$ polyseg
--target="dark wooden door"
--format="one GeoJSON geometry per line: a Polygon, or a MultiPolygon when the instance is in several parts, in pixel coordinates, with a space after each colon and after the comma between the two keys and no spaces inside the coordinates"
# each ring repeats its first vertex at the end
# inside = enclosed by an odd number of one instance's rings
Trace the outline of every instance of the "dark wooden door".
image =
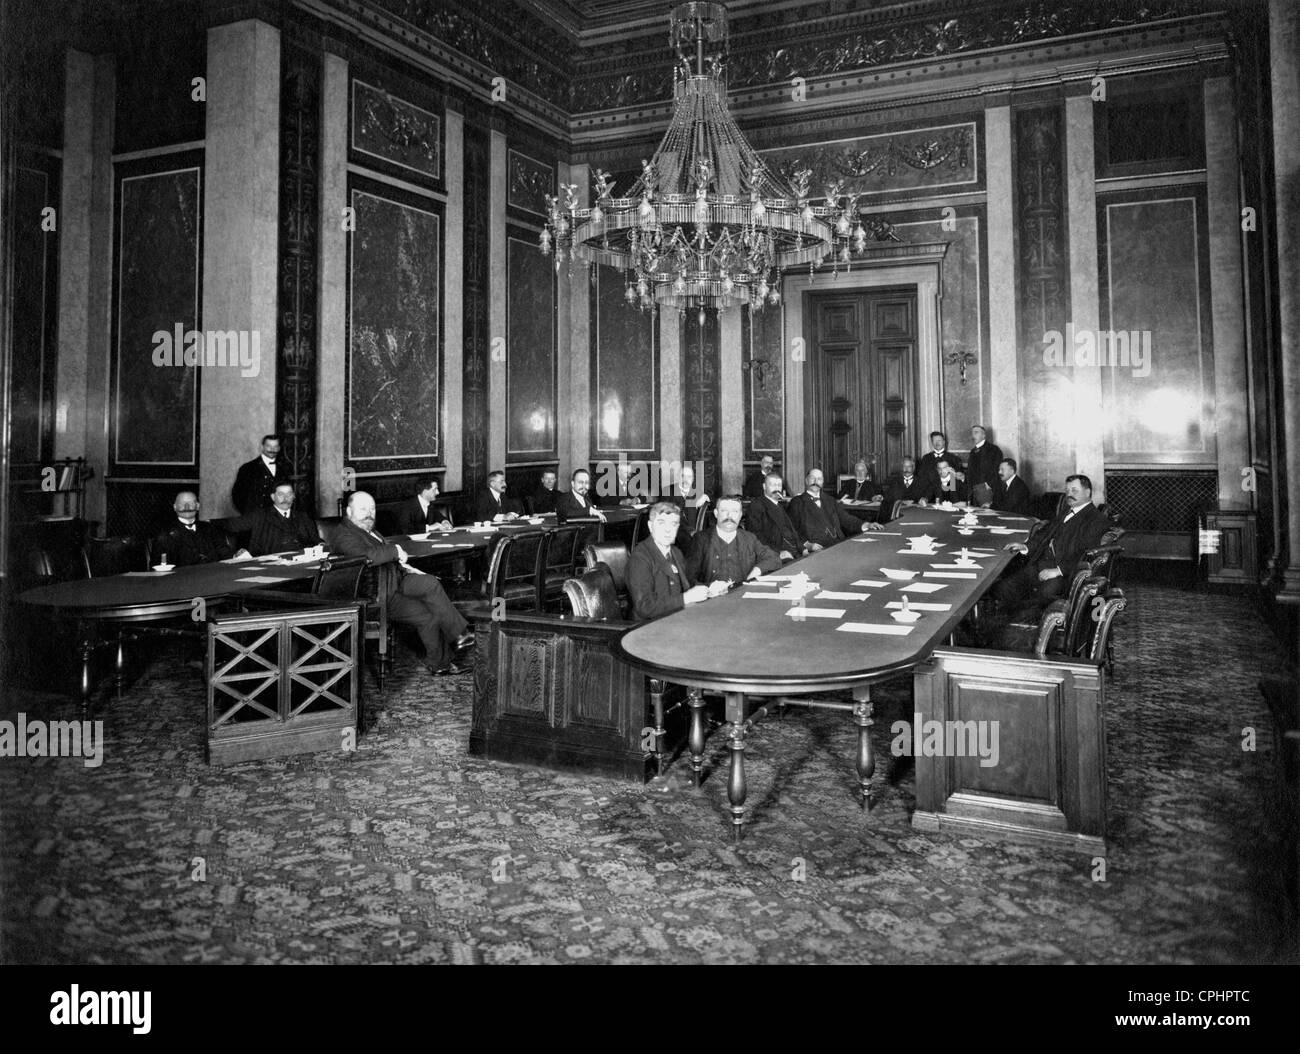
{"type": "Polygon", "coordinates": [[[809,466],[821,466],[830,487],[838,475],[851,473],[855,461],[863,457],[871,464],[874,477],[880,480],[901,469],[901,459],[917,450],[915,376],[917,333],[915,287],[903,289],[865,290],[847,293],[805,293],[805,338],[811,351],[809,365],[810,388],[806,418],[806,446],[809,466]]]}

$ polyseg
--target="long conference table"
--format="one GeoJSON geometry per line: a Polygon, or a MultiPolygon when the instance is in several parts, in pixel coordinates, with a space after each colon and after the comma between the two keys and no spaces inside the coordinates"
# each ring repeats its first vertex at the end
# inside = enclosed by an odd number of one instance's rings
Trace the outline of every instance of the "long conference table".
{"type": "Polygon", "coordinates": [[[882,530],[862,533],[724,594],[629,630],[613,645],[616,656],[648,676],[688,687],[691,712],[688,746],[697,785],[705,755],[702,689],[724,693],[730,752],[728,794],[734,837],[743,835],[747,791],[744,758],[747,733],[769,708],[748,709],[748,697],[850,712],[858,728],[856,764],[860,805],[868,806],[875,759],[870,738],[872,718],[871,686],[919,664],[948,639],[1013,557],[1003,546],[1027,539],[1033,519],[977,510],[973,528],[958,525],[963,510],[910,508],[882,530]],[[891,618],[904,599],[921,617],[908,625],[891,618]],[[913,551],[910,539],[924,535],[934,539],[934,552],[913,551]],[[817,693],[850,690],[852,700],[816,698],[817,693]],[[801,574],[808,576],[808,590],[796,596],[792,588],[801,574]],[[976,566],[959,566],[957,556],[964,547],[976,566]],[[884,571],[911,573],[907,578],[889,577],[884,571]]]}
{"type": "MultiPolygon", "coordinates": [[[[262,590],[293,588],[293,583],[314,577],[322,560],[293,553],[277,553],[264,556],[181,567],[169,572],[141,571],[57,583],[29,590],[18,596],[19,601],[77,625],[77,650],[81,662],[80,691],[82,705],[87,707],[94,688],[92,673],[95,652],[106,643],[116,648],[115,681],[120,689],[125,665],[125,627],[180,619],[201,622],[209,609],[215,609],[232,598],[262,590]],[[99,641],[99,626],[110,625],[119,630],[109,642],[99,641]]],[[[407,552],[411,560],[425,566],[484,553],[497,537],[557,528],[554,514],[544,517],[505,522],[487,527],[469,527],[417,536],[387,536],[407,552]]],[[[617,525],[634,522],[638,510],[631,508],[604,509],[607,523],[617,525]]]]}

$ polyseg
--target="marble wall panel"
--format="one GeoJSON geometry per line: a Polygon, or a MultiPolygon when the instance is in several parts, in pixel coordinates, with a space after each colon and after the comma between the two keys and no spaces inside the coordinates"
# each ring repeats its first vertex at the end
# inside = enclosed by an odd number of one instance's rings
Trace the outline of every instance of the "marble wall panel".
{"type": "Polygon", "coordinates": [[[52,396],[57,367],[54,329],[58,284],[56,272],[58,235],[56,230],[43,231],[43,208],[57,206],[57,162],[42,158],[30,167],[22,163],[16,168],[14,190],[14,215],[22,219],[14,225],[13,239],[12,408],[10,423],[10,458],[14,464],[35,463],[52,453],[52,396]]]}
{"type": "Polygon", "coordinates": [[[542,216],[546,215],[546,195],[555,195],[555,174],[553,165],[535,159],[511,148],[508,152],[507,201],[509,207],[542,216]]]}
{"type": "Polygon", "coordinates": [[[633,457],[646,457],[658,454],[657,404],[658,400],[658,346],[656,317],[629,305],[624,298],[625,287],[622,272],[602,266],[597,268],[596,287],[592,302],[593,330],[592,390],[593,454],[599,458],[624,451],[633,457]]]}
{"type": "Polygon", "coordinates": [[[155,333],[187,332],[198,327],[200,287],[200,168],[188,167],[129,175],[119,167],[113,399],[113,463],[118,466],[194,466],[197,461],[197,390],[199,370],[181,365],[154,365],[155,333]]]}
{"type": "Polygon", "coordinates": [[[765,454],[772,454],[780,459],[783,448],[784,420],[784,390],[782,312],[780,306],[769,306],[754,312],[747,305],[741,309],[741,326],[744,400],[745,404],[745,435],[744,456],[745,460],[756,460],[765,454]]]}
{"type": "Polygon", "coordinates": [[[555,274],[550,258],[541,255],[534,236],[530,233],[525,237],[509,237],[507,254],[508,283],[506,364],[507,456],[517,461],[556,457],[556,299],[555,274]]]}
{"type": "Polygon", "coordinates": [[[442,124],[440,116],[359,79],[354,79],[352,86],[352,147],[355,152],[371,159],[378,159],[434,180],[441,180],[442,124]]]}
{"type": "Polygon", "coordinates": [[[701,326],[695,312],[687,311],[682,324],[683,457],[683,462],[704,462],[703,490],[716,497],[721,481],[722,426],[721,415],[721,356],[718,312],[706,312],[701,326]]]}
{"type": "Polygon", "coordinates": [[[365,470],[392,468],[416,458],[428,464],[440,454],[440,303],[441,217],[427,202],[420,206],[393,196],[396,192],[354,188],[350,194],[357,225],[352,237],[349,272],[349,303],[347,459],[365,470]]]}

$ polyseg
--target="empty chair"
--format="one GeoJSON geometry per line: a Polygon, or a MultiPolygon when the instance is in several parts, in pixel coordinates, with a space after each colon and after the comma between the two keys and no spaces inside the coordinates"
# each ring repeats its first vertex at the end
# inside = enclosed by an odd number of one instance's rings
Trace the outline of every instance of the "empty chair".
{"type": "Polygon", "coordinates": [[[1041,622],[1035,652],[1040,655],[1054,654],[1070,658],[1078,658],[1087,656],[1096,622],[1093,617],[1097,598],[1106,591],[1107,583],[1105,577],[1088,574],[1085,568],[1076,573],[1069,597],[1052,601],[1044,610],[1043,617],[1060,616],[1060,625],[1047,632],[1041,622]]]}
{"type": "Polygon", "coordinates": [[[1089,660],[1098,666],[1105,665],[1108,676],[1113,675],[1114,664],[1112,646],[1112,638],[1113,624],[1117,616],[1126,609],[1127,604],[1123,591],[1113,587],[1106,590],[1103,602],[1097,609],[1097,615],[1088,654],[1089,660]]]}
{"type": "Polygon", "coordinates": [[[335,601],[366,600],[363,616],[363,640],[376,640],[378,649],[377,681],[380,691],[384,691],[384,681],[391,664],[392,644],[392,627],[387,614],[387,595],[381,596],[380,581],[384,579],[372,569],[366,556],[330,558],[323,561],[313,580],[312,594],[335,601]]]}
{"type": "Polygon", "coordinates": [[[1089,580],[1094,577],[1086,565],[1081,565],[1071,580],[1071,586],[1065,597],[1054,600],[1041,610],[1034,605],[1016,614],[1002,627],[997,640],[990,642],[993,647],[1022,652],[1034,652],[1040,655],[1051,654],[1069,654],[1059,631],[1063,630],[1071,614],[1085,604],[1085,593],[1091,590],[1090,596],[1095,596],[1101,585],[1096,583],[1089,587],[1089,580]],[[1042,635],[1046,620],[1052,631],[1045,639],[1042,635]],[[1049,613],[1060,614],[1060,619],[1047,618],[1049,613]]]}
{"type": "Polygon", "coordinates": [[[574,617],[601,621],[621,619],[622,615],[618,602],[611,574],[607,566],[599,565],[579,577],[567,579],[563,585],[563,591],[574,617]]]}
{"type": "Polygon", "coordinates": [[[644,538],[648,536],[648,510],[642,510],[638,514],[634,522],[629,549],[634,549],[644,538]]]}
{"type": "Polygon", "coordinates": [[[544,532],[537,531],[518,534],[501,539],[492,553],[487,576],[487,597],[490,602],[503,598],[507,609],[526,610],[538,610],[543,606],[538,587],[544,532]]]}
{"type": "Polygon", "coordinates": [[[564,582],[575,574],[578,556],[578,545],[583,529],[581,525],[567,525],[546,533],[544,540],[538,588],[543,606],[562,597],[564,582]]]}
{"type": "Polygon", "coordinates": [[[82,551],[83,567],[87,578],[105,577],[131,571],[148,570],[150,565],[148,559],[148,546],[138,538],[127,536],[86,539],[82,551]]]}
{"type": "Polygon", "coordinates": [[[621,593],[626,592],[626,580],[629,552],[627,548],[621,541],[587,544],[583,552],[586,569],[591,570],[603,563],[610,571],[616,590],[621,593]]]}
{"type": "Polygon", "coordinates": [[[339,516],[331,517],[316,517],[317,531],[327,549],[332,548],[334,532],[338,527],[343,519],[339,516]]]}

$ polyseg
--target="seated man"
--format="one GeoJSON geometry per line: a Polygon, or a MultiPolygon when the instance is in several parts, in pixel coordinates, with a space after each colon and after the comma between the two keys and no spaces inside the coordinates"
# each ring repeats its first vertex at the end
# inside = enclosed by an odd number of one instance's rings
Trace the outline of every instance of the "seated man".
{"type": "Polygon", "coordinates": [[[844,481],[840,486],[838,496],[840,502],[863,502],[881,499],[883,495],[868,474],[868,466],[866,460],[860,460],[855,463],[853,477],[844,481]]]}
{"type": "Polygon", "coordinates": [[[992,507],[1000,511],[1025,516],[1032,516],[1032,500],[1028,486],[1017,474],[1017,463],[1014,459],[1005,458],[998,465],[999,485],[995,492],[992,507]]]}
{"type": "Polygon", "coordinates": [[[272,507],[258,509],[235,522],[236,529],[251,531],[248,552],[255,556],[294,551],[322,544],[314,518],[295,507],[295,493],[293,485],[287,482],[280,482],[272,490],[272,507]]]}
{"type": "Polygon", "coordinates": [[[764,482],[767,476],[775,471],[773,456],[765,455],[761,458],[759,468],[746,479],[742,491],[743,497],[752,499],[762,497],[764,493],[764,482]]]}
{"type": "Polygon", "coordinates": [[[724,582],[732,586],[781,568],[780,556],[750,532],[738,528],[745,508],[739,494],[719,497],[715,507],[715,528],[697,535],[686,563],[686,575],[689,580],[705,585],[724,582]]]}
{"type": "Polygon", "coordinates": [[[399,507],[395,516],[397,533],[407,535],[423,534],[432,529],[448,530],[452,528],[452,521],[446,510],[433,504],[439,493],[439,486],[436,478],[432,476],[418,478],[415,485],[416,493],[399,507]]]}
{"type": "Polygon", "coordinates": [[[334,533],[334,553],[347,556],[365,556],[377,574],[384,576],[389,617],[416,629],[425,648],[425,666],[435,675],[468,673],[469,667],[456,661],[457,651],[467,648],[473,641],[467,622],[447,597],[437,578],[408,565],[408,555],[400,546],[388,542],[374,530],[375,502],[367,492],[358,491],[349,496],[345,518],[334,533]]]}
{"type": "Polygon", "coordinates": [[[604,462],[598,467],[597,496],[597,504],[602,507],[632,506],[647,500],[647,495],[639,492],[647,488],[643,477],[634,477],[634,465],[622,458],[614,464],[614,471],[612,478],[608,471],[610,462],[604,462]]]}
{"type": "Polygon", "coordinates": [[[486,487],[479,492],[475,500],[473,516],[475,521],[498,522],[517,519],[520,515],[521,507],[511,499],[505,498],[506,482],[504,471],[495,470],[489,474],[486,487]]]}
{"type": "Polygon", "coordinates": [[[223,530],[208,522],[198,520],[198,513],[201,507],[196,494],[190,491],[177,492],[172,508],[174,515],[152,543],[154,563],[168,563],[178,566],[215,562],[237,556],[246,556],[248,551],[241,549],[237,554],[223,530]]]}
{"type": "Polygon", "coordinates": [[[916,466],[917,473],[922,479],[926,492],[930,493],[937,489],[935,485],[938,477],[937,463],[940,458],[946,458],[951,468],[958,474],[958,478],[964,478],[964,464],[958,455],[947,449],[947,435],[940,431],[934,431],[929,434],[932,448],[924,454],[916,466]]]}
{"type": "Polygon", "coordinates": [[[557,487],[558,475],[556,471],[551,469],[544,469],[541,475],[538,488],[529,495],[528,502],[529,507],[527,511],[534,515],[544,515],[556,512],[556,505],[559,494],[557,487]]]}
{"type": "Polygon", "coordinates": [[[881,529],[881,525],[873,522],[860,522],[844,510],[822,490],[824,479],[822,471],[817,467],[807,473],[805,491],[790,500],[789,507],[790,519],[811,552],[815,552],[860,532],[881,529]]]}
{"type": "Polygon", "coordinates": [[[969,493],[965,482],[960,478],[945,456],[936,462],[937,480],[937,488],[932,497],[935,502],[963,503],[968,500],[969,493]]]}
{"type": "Polygon", "coordinates": [[[703,585],[691,585],[684,571],[685,563],[681,553],[673,544],[680,524],[680,511],[674,503],[658,502],[648,510],[649,537],[639,543],[629,556],[627,571],[627,587],[632,600],[634,617],[641,620],[652,619],[681,609],[687,604],[695,604],[724,591],[725,587],[712,589],[703,585]]]}
{"type": "Polygon", "coordinates": [[[558,522],[562,524],[571,519],[580,518],[594,518],[604,521],[605,517],[591,501],[588,494],[590,487],[590,473],[585,469],[576,469],[571,475],[571,484],[570,491],[560,493],[556,499],[556,512],[558,522]]]}
{"type": "Polygon", "coordinates": [[[782,561],[788,561],[804,554],[809,550],[791,520],[786,507],[779,501],[784,487],[780,473],[772,472],[763,479],[764,495],[752,501],[745,517],[747,526],[757,539],[770,549],[776,551],[782,561]]]}
{"type": "MultiPolygon", "coordinates": [[[[917,474],[914,458],[904,457],[902,461],[902,474],[894,476],[885,485],[883,497],[886,506],[891,508],[895,501],[903,501],[906,505],[925,504],[928,500],[925,481],[917,474]]],[[[888,507],[884,513],[888,516],[888,507]]]]}
{"type": "Polygon", "coordinates": [[[1086,551],[1099,545],[1102,536],[1110,526],[1108,518],[1093,504],[1091,480],[1085,475],[1070,475],[1066,482],[1066,506],[1048,525],[1036,532],[1032,540],[1032,548],[1024,543],[1009,543],[1004,549],[1025,556],[1025,560],[994,587],[993,594],[1001,607],[1009,609],[1035,596],[1038,602],[1044,604],[1067,590],[1080,560],[1086,551]]]}

